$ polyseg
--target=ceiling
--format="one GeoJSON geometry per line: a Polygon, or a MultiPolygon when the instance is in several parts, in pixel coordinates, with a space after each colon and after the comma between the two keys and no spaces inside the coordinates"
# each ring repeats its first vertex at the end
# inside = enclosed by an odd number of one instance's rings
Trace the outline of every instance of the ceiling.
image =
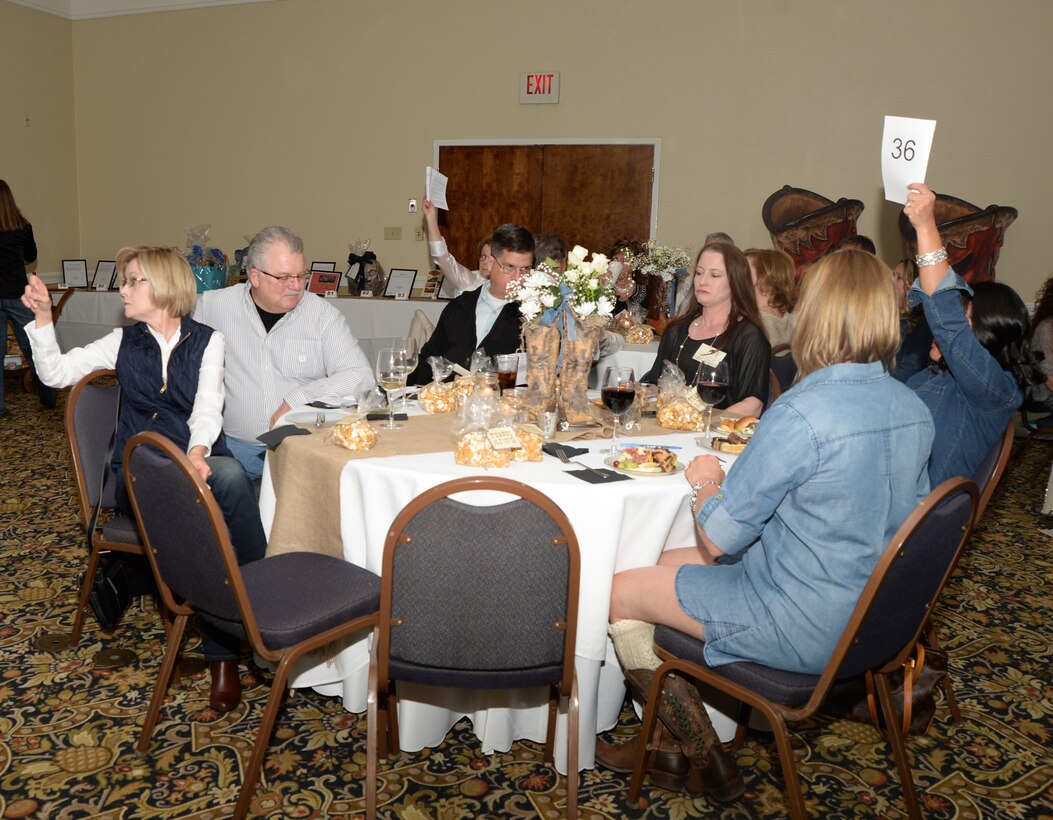
{"type": "Polygon", "coordinates": [[[151,13],[214,6],[260,2],[269,2],[273,0],[9,0],[11,2],[73,20],[136,14],[151,13]]]}

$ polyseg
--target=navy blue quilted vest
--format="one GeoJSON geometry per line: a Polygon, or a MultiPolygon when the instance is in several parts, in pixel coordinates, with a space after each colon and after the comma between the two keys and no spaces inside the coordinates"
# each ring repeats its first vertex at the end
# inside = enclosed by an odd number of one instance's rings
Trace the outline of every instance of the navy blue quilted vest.
{"type": "MultiPolygon", "coordinates": [[[[136,432],[155,431],[169,438],[185,452],[189,442],[188,422],[197,392],[200,365],[214,329],[186,317],[181,319],[181,338],[171,354],[167,371],[167,384],[162,380],[161,350],[145,323],[140,322],[124,329],[116,363],[117,377],[122,390],[121,403],[113,455],[113,465],[121,464],[125,444],[136,432]]],[[[222,431],[212,447],[212,455],[230,455],[222,431]]]]}

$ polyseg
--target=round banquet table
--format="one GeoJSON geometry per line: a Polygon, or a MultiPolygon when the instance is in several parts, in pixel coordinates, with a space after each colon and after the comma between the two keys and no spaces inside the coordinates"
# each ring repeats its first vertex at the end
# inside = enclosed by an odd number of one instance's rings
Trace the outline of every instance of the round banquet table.
{"type": "MultiPolygon", "coordinates": [[[[577,468],[545,454],[541,463],[517,463],[489,472],[529,484],[552,498],[566,514],[579,540],[581,575],[576,655],[580,702],[580,768],[594,767],[595,734],[615,726],[625,695],[624,680],[607,633],[611,581],[617,571],[655,564],[663,550],[695,543],[694,525],[688,508],[688,489],[683,475],[647,476],[606,484],[589,484],[567,473],[577,468]]],[[[317,509],[312,515],[339,515],[339,547],[345,559],[379,574],[387,529],[399,511],[422,491],[450,479],[479,474],[482,468],[455,465],[452,451],[385,457],[350,458],[339,472],[339,510],[317,509]]],[[[507,751],[517,737],[545,741],[547,715],[545,690],[450,690],[399,683],[400,746],[411,751],[438,745],[460,717],[469,716],[484,752],[507,751]]],[[[290,679],[292,688],[309,686],[326,695],[341,697],[346,709],[360,713],[366,706],[369,639],[365,638],[304,658],[290,679]]],[[[695,443],[697,433],[659,436],[631,434],[621,441],[678,446],[680,462],[687,463],[696,455],[710,452],[695,443]]],[[[270,537],[277,503],[269,453],[260,495],[261,515],[270,537]]],[[[590,450],[575,459],[593,467],[602,467],[611,439],[566,442],[590,450]]],[[[555,754],[558,771],[566,772],[566,715],[558,715],[555,754]]],[[[727,741],[734,733],[734,720],[711,709],[719,735],[727,741]]],[[[472,492],[463,498],[468,503],[502,503],[508,496],[472,492]]],[[[297,504],[312,505],[313,495],[299,493],[297,504]]],[[[727,470],[735,457],[721,453],[727,470]]],[[[382,435],[399,436],[399,431],[382,431],[382,435]]],[[[268,555],[277,547],[272,538],[268,555]]]]}

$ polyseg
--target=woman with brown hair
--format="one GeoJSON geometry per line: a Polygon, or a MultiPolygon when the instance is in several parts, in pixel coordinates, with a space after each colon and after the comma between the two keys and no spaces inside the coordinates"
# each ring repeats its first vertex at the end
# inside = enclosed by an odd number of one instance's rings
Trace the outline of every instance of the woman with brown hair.
{"type": "MultiPolygon", "coordinates": [[[[33,320],[33,314],[21,303],[21,296],[27,283],[26,268],[37,261],[37,249],[32,227],[15,202],[12,192],[6,181],[0,179],[0,324],[3,328],[3,352],[8,350],[7,324],[10,319],[19,346],[30,365],[40,403],[48,409],[55,407],[56,395],[53,389],[41,383],[36,376],[30,343],[24,327],[33,320]]],[[[0,373],[0,417],[7,416],[10,412],[5,404],[3,379],[0,373]]]]}
{"type": "MultiPolygon", "coordinates": [[[[657,566],[620,571],[613,580],[610,610],[612,642],[633,692],[645,693],[660,662],[652,650],[653,624],[665,624],[706,642],[705,656],[712,666],[746,660],[793,672],[816,675],[823,670],[886,544],[930,488],[927,467],[934,431],[933,418],[918,396],[888,375],[899,340],[898,312],[889,268],[874,256],[857,250],[827,255],[805,274],[792,347],[800,378],[766,413],[750,443],[726,477],[716,457],[697,456],[686,469],[698,545],[664,552],[657,566]]],[[[700,775],[702,788],[717,800],[733,800],[745,789],[734,763],[720,745],[696,690],[684,680],[669,678],[658,713],[700,775]]],[[[612,749],[597,748],[597,760],[619,762],[612,749]]]]}
{"type": "Polygon", "coordinates": [[[701,356],[711,361],[728,361],[729,375],[726,399],[715,406],[738,414],[759,416],[765,407],[768,395],[771,346],[762,328],[748,263],[743,253],[732,244],[714,243],[704,246],[696,257],[693,278],[693,295],[682,312],[670,323],[661,339],[653,367],[639,380],[646,384],[656,384],[665,361],[670,361],[682,370],[689,384],[694,380],[701,356]]]}
{"type": "Polygon", "coordinates": [[[745,253],[749,266],[759,311],[767,337],[773,347],[790,343],[796,321],[793,311],[796,298],[796,278],[794,260],[784,251],[777,249],[748,249],[745,253]]]}

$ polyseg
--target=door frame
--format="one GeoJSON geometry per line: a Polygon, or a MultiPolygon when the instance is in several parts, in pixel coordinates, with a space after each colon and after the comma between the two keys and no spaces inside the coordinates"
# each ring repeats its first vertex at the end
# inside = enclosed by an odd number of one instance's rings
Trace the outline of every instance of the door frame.
{"type": "Polygon", "coordinates": [[[652,145],[654,153],[654,162],[652,174],[651,211],[649,219],[649,240],[654,240],[657,234],[661,151],[662,138],[506,138],[504,139],[458,139],[446,140],[438,139],[433,141],[433,155],[432,166],[441,172],[439,164],[440,148],[446,146],[530,146],[553,145],[652,145]]]}

